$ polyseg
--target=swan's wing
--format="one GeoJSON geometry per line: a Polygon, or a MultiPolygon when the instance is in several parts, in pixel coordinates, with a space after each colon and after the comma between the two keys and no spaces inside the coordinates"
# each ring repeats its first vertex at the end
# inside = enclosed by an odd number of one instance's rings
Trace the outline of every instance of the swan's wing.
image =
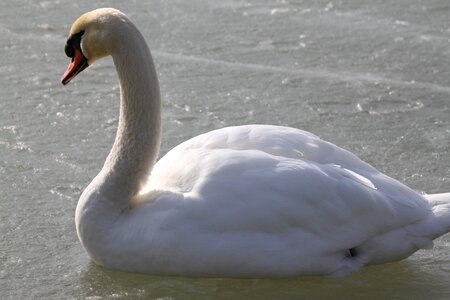
{"type": "MultiPolygon", "coordinates": [[[[290,128],[255,125],[240,127],[227,128],[196,137],[175,148],[159,161],[152,174],[148,189],[167,190],[184,194],[183,201],[193,200],[179,212],[185,226],[187,220],[203,231],[213,232],[212,237],[233,236],[225,240],[233,244],[245,245],[248,234],[267,236],[266,240],[252,239],[251,244],[241,249],[258,249],[273,248],[282,253],[292,251],[287,257],[299,257],[304,256],[321,259],[327,264],[325,258],[334,257],[342,260],[348,250],[354,248],[379,235],[424,219],[429,212],[429,206],[419,195],[400,183],[382,174],[347,151],[321,140],[312,134],[290,128]]],[[[211,241],[212,245],[223,244],[219,241],[211,241]]],[[[255,251],[246,256],[257,255],[255,251]]],[[[317,271],[317,265],[310,269],[317,271]]],[[[216,251],[225,251],[223,247],[216,251]]],[[[302,258],[301,263],[308,263],[302,258]]]]}
{"type": "Polygon", "coordinates": [[[359,159],[353,154],[319,138],[311,133],[298,129],[288,127],[265,125],[247,125],[245,126],[228,127],[206,133],[193,138],[181,144],[172,150],[177,151],[187,149],[194,149],[198,148],[209,149],[258,150],[272,155],[295,159],[300,158],[321,163],[334,163],[345,167],[349,169],[358,169],[376,172],[374,168],[359,159]]]}

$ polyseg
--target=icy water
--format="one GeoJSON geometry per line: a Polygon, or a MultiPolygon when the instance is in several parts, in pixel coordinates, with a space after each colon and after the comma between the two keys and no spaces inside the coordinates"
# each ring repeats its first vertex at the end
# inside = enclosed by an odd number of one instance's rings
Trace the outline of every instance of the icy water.
{"type": "Polygon", "coordinates": [[[0,8],[0,299],[368,299],[450,299],[450,235],[437,239],[434,249],[419,252],[402,262],[365,268],[362,272],[343,279],[307,277],[280,280],[160,277],[110,271],[91,263],[78,241],[74,224],[74,213],[79,194],[100,169],[113,141],[118,117],[118,84],[111,59],[107,59],[90,67],[65,88],[58,81],[69,62],[63,50],[67,33],[71,24],[81,13],[102,6],[113,6],[126,12],[142,31],[152,50],[160,79],[163,102],[163,144],[161,154],[185,139],[215,128],[246,123],[266,123],[291,126],[307,130],[352,151],[384,172],[421,192],[450,192],[450,2],[446,0],[346,1],[208,1],[204,0],[130,1],[43,1],[1,0],[0,8]]]}

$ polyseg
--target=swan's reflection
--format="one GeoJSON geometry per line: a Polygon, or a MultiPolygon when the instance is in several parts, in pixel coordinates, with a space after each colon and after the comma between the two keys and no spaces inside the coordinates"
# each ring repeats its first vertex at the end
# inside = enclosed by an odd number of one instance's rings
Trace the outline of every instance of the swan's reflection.
{"type": "Polygon", "coordinates": [[[354,274],[346,278],[337,279],[318,277],[304,277],[274,280],[266,279],[233,279],[211,278],[197,278],[154,276],[116,271],[97,266],[90,262],[82,272],[80,279],[83,297],[91,299],[127,298],[134,299],[138,298],[145,299],[304,299],[401,299],[416,299],[429,296],[439,283],[445,283],[445,278],[436,278],[436,274],[427,273],[424,266],[415,261],[406,260],[401,262],[376,266],[366,267],[362,272],[354,274]]]}

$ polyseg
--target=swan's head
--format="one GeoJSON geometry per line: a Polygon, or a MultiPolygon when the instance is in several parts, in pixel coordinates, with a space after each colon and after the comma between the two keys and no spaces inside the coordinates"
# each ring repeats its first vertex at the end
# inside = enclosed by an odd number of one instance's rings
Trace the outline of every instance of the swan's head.
{"type": "Polygon", "coordinates": [[[66,43],[65,50],[66,55],[72,59],[66,71],[62,76],[61,81],[64,85],[68,83],[82,71],[98,59],[111,54],[116,44],[117,38],[120,34],[120,29],[126,24],[131,24],[125,14],[113,8],[100,8],[84,14],[75,21],[72,26],[66,43]]]}

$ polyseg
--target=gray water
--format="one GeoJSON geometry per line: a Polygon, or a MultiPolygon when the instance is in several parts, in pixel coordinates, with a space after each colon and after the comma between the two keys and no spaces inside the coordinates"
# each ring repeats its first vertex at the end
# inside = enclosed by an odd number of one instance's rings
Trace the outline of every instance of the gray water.
{"type": "Polygon", "coordinates": [[[450,235],[436,240],[434,249],[418,252],[408,259],[397,263],[367,267],[361,272],[342,279],[306,277],[281,280],[162,277],[116,272],[92,264],[77,239],[74,223],[74,212],[79,195],[100,169],[113,141],[118,118],[118,84],[111,59],[106,59],[91,66],[65,88],[58,80],[69,62],[63,51],[66,36],[71,24],[81,13],[102,6],[113,6],[126,12],[142,31],[152,50],[160,79],[163,102],[163,142],[161,154],[188,138],[215,128],[248,123],[266,123],[291,126],[307,130],[352,151],[382,171],[421,192],[450,192],[450,4],[447,0],[337,1],[256,1],[209,1],[205,0],[129,1],[45,1],[1,0],[0,10],[0,299],[7,299],[246,299],[450,299],[450,235]]]}

